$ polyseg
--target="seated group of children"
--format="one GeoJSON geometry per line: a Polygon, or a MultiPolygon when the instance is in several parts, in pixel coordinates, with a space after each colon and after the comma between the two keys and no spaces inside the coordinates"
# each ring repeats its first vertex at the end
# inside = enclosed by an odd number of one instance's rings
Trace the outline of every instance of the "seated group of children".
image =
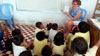
{"type": "Polygon", "coordinates": [[[34,48],[33,49],[34,55],[39,56],[43,55],[44,56],[49,56],[53,55],[58,54],[63,56],[64,54],[63,50],[65,49],[66,45],[66,43],[64,41],[64,36],[62,35],[65,35],[61,32],[58,32],[57,28],[58,30],[58,25],[55,23],[53,23],[47,24],[47,29],[44,29],[45,27],[44,28],[42,22],[37,22],[36,25],[35,33],[34,42],[33,41],[34,48]]]}
{"type": "MultiPolygon", "coordinates": [[[[43,27],[42,21],[41,23],[39,22],[36,23],[36,27],[37,25],[39,26],[40,24],[40,27],[37,27],[35,28],[39,30],[35,30],[36,34],[35,32],[36,35],[34,41],[34,47],[33,51],[34,55],[38,56],[42,55],[43,56],[59,55],[62,56],[66,55],[64,56],[85,56],[83,55],[87,56],[91,56],[91,52],[93,55],[94,56],[96,56],[96,52],[98,48],[100,45],[100,44],[95,45],[93,48],[89,48],[90,44],[90,34],[89,29],[90,31],[90,27],[87,22],[82,21],[82,23],[81,21],[77,27],[76,25],[72,27],[72,31],[69,35],[68,33],[68,36],[64,36],[64,32],[65,32],[64,30],[63,32],[58,30],[58,25],[55,23],[53,23],[47,24],[47,28],[46,30],[42,30],[46,27],[43,27]],[[69,44],[67,45],[68,42],[72,42],[70,44],[70,48],[69,46],[68,48],[69,44]],[[70,50],[70,54],[69,52],[70,50]]],[[[100,43],[100,41],[97,42],[100,43]]]]}
{"type": "Polygon", "coordinates": [[[33,52],[32,54],[31,51],[27,48],[31,45],[29,44],[27,44],[24,39],[24,38],[20,29],[16,29],[12,31],[12,36],[14,37],[10,40],[12,40],[12,47],[14,55],[15,56],[32,56],[33,53],[35,55],[33,56],[65,56],[63,55],[68,56],[91,56],[91,53],[93,54],[92,56],[95,56],[96,54],[96,52],[98,48],[100,45],[100,39],[97,43],[93,48],[89,48],[90,42],[90,32],[89,34],[90,26],[89,27],[88,23],[82,21],[82,23],[81,21],[77,27],[76,25],[72,27],[72,32],[67,35],[69,36],[64,36],[65,31],[59,31],[58,29],[58,25],[55,23],[51,23],[47,24],[47,25],[46,29],[43,24],[41,23],[43,22],[38,22],[36,23],[36,27],[34,37],[34,42],[30,43],[33,44],[34,48],[33,47],[33,52]],[[71,43],[69,44],[66,43],[71,43]]]}

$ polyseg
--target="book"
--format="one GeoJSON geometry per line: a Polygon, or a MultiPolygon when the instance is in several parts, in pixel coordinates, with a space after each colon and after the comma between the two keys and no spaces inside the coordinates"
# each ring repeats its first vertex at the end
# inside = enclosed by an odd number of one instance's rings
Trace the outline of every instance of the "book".
{"type": "Polygon", "coordinates": [[[69,6],[65,5],[64,8],[64,12],[69,12],[69,6]]]}

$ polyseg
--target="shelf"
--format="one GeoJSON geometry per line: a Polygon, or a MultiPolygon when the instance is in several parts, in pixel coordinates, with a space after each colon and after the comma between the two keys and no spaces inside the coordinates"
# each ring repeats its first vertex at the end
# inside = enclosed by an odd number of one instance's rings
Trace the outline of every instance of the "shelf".
{"type": "Polygon", "coordinates": [[[97,17],[100,17],[100,14],[96,14],[93,16],[97,17]]]}
{"type": "Polygon", "coordinates": [[[100,5],[100,3],[96,4],[99,5],[100,5]]]}
{"type": "Polygon", "coordinates": [[[100,10],[100,8],[96,8],[96,10],[100,10]]]}
{"type": "Polygon", "coordinates": [[[100,14],[96,14],[96,11],[99,10],[100,12],[100,3],[99,2],[100,0],[97,0],[96,7],[93,14],[92,18],[99,17],[100,17],[100,14]]]}
{"type": "Polygon", "coordinates": [[[97,3],[98,6],[100,6],[100,3],[97,3]]]}

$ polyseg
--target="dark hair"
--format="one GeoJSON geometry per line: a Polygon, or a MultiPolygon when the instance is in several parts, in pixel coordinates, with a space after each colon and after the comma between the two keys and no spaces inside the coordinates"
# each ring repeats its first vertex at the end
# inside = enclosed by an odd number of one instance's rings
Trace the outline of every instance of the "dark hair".
{"type": "Polygon", "coordinates": [[[80,22],[78,26],[80,31],[80,32],[85,33],[89,31],[90,29],[90,28],[89,24],[83,21],[81,22],[80,22]]]}
{"type": "Polygon", "coordinates": [[[40,41],[45,40],[43,39],[48,38],[48,36],[44,34],[46,33],[42,31],[41,31],[36,34],[36,38],[40,41]]]}
{"type": "Polygon", "coordinates": [[[25,51],[22,52],[22,54],[21,52],[19,56],[32,56],[32,55],[31,51],[27,50],[25,51]]]}
{"type": "Polygon", "coordinates": [[[55,55],[51,55],[54,56],[62,56],[59,54],[53,54],[55,55]]]}
{"type": "Polygon", "coordinates": [[[21,35],[15,35],[13,39],[14,44],[19,46],[24,40],[24,37],[21,35]]]}
{"type": "Polygon", "coordinates": [[[16,28],[16,30],[15,28],[12,32],[12,36],[19,35],[21,35],[21,30],[16,28]]]}
{"type": "Polygon", "coordinates": [[[78,30],[78,26],[74,25],[72,28],[72,32],[73,36],[76,32],[80,32],[78,30]]]}
{"type": "Polygon", "coordinates": [[[47,45],[45,46],[44,46],[41,53],[42,53],[42,56],[51,56],[52,54],[52,49],[47,45]]]}
{"type": "Polygon", "coordinates": [[[52,28],[53,30],[57,30],[58,26],[58,25],[59,24],[56,23],[52,24],[52,28]]]}
{"type": "Polygon", "coordinates": [[[54,44],[58,46],[65,44],[64,43],[64,34],[61,32],[59,32],[55,35],[54,40],[54,44]]]}
{"type": "Polygon", "coordinates": [[[47,26],[47,30],[50,30],[52,26],[52,23],[48,23],[50,24],[47,24],[46,28],[47,26]]]}
{"type": "Polygon", "coordinates": [[[40,28],[40,27],[42,23],[43,22],[36,22],[36,27],[39,28],[40,28]]]}
{"type": "Polygon", "coordinates": [[[79,37],[75,38],[72,42],[72,47],[77,53],[81,54],[85,54],[88,49],[88,47],[87,42],[82,38],[84,37],[79,37]]]}
{"type": "Polygon", "coordinates": [[[73,0],[72,3],[72,5],[75,1],[79,6],[81,5],[81,1],[79,0],[73,0]]]}

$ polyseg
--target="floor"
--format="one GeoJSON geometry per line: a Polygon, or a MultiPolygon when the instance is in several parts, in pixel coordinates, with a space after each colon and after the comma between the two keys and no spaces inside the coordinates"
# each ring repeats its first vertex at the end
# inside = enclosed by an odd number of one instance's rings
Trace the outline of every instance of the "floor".
{"type": "MultiPolygon", "coordinates": [[[[26,42],[30,42],[30,41],[33,41],[34,39],[33,37],[34,37],[34,29],[36,28],[33,25],[19,25],[17,24],[17,25],[16,24],[14,28],[18,28],[21,29],[21,31],[22,31],[23,35],[26,40],[26,42]]],[[[2,54],[2,56],[13,56],[13,51],[2,51],[2,53],[0,53],[0,54],[2,54]]],[[[11,31],[8,26],[9,33],[10,37],[12,37],[12,35],[11,35],[11,31]]],[[[4,45],[4,43],[3,44],[4,45]]],[[[1,55],[0,55],[1,56],[1,55]]]]}

